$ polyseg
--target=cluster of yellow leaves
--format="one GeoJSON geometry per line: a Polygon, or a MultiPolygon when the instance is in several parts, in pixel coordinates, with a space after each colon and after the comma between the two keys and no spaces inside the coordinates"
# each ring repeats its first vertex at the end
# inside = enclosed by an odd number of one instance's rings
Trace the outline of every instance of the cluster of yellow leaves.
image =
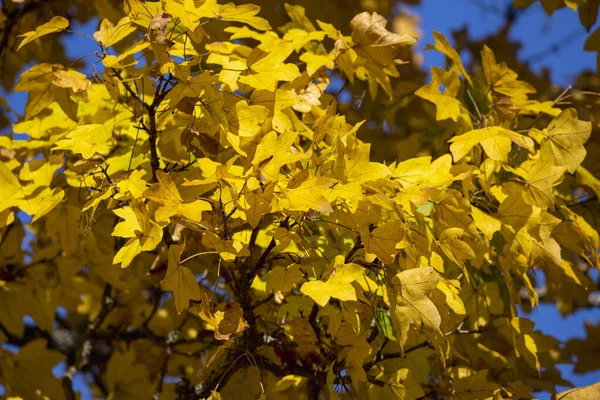
{"type": "MultiPolygon", "coordinates": [[[[335,399],[338,384],[359,398],[419,398],[433,391],[442,397],[459,399],[520,397],[564,383],[555,365],[561,362],[558,342],[534,330],[532,322],[517,316],[524,292],[531,307],[539,302],[532,275],[538,269],[553,277],[554,291],[568,309],[580,301],[567,293],[574,287],[588,290],[587,272],[599,264],[600,238],[588,220],[569,207],[576,191],[600,190],[597,178],[582,166],[592,128],[574,109],[532,99],[535,89],[483,47],[481,76],[471,75],[445,37],[436,32],[433,48],[449,58],[448,69],[431,68],[432,82],[413,93],[435,107],[435,125],[446,130],[449,154],[390,163],[372,162],[370,145],[356,138],[362,123],[351,124],[337,110],[337,99],[326,92],[331,74],[352,83],[363,80],[374,98],[380,89],[392,100],[401,57],[416,41],[410,36],[389,31],[381,14],[363,12],[349,22],[350,37],[323,21],[311,22],[301,6],[284,6],[291,22],[275,32],[254,5],[184,0],[145,1],[126,0],[124,17],[115,23],[105,19],[93,36],[103,68],[100,82],[92,83],[84,74],[58,64],[38,64],[23,73],[15,90],[29,92],[24,118],[13,131],[28,134],[27,140],[1,136],[0,145],[9,151],[0,164],[0,226],[3,230],[3,263],[13,265],[0,280],[0,322],[11,335],[23,335],[22,315],[31,315],[38,326],[51,330],[56,306],[100,320],[102,329],[127,324],[127,329],[153,332],[149,342],[123,352],[114,350],[105,373],[106,388],[114,398],[136,390],[148,395],[148,383],[165,376],[156,365],[173,375],[182,374],[217,398],[267,363],[271,375],[248,389],[248,398],[302,398],[297,389],[313,378],[335,399]],[[35,259],[26,262],[21,247],[23,232],[18,209],[32,217],[35,259]],[[119,306],[105,313],[103,285],[119,290],[119,306]],[[144,300],[154,291],[171,292],[172,300],[151,306],[144,300]],[[44,307],[18,306],[14,297],[32,294],[44,307]],[[181,342],[156,340],[174,332],[190,336],[181,342]],[[227,361],[227,368],[245,367],[239,374],[214,374],[227,361]]],[[[0,358],[0,372],[8,374],[7,391],[28,398],[32,390],[58,397],[58,381],[42,373],[38,388],[26,385],[14,359],[25,369],[32,350],[46,345],[32,341],[16,355],[0,358]]],[[[62,18],[58,17],[25,35],[21,46],[67,27],[62,18]]],[[[38,350],[50,360],[34,367],[48,371],[58,362],[52,350],[38,350]]],[[[581,353],[580,344],[572,342],[573,353],[581,353]]]]}

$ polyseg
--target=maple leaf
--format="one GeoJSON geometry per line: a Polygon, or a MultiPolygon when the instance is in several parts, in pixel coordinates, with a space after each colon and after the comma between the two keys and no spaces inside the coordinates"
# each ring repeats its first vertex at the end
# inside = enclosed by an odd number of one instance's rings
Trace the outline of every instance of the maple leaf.
{"type": "Polygon", "coordinates": [[[324,191],[335,183],[335,180],[328,178],[315,176],[313,170],[304,170],[299,173],[288,183],[287,190],[285,190],[285,198],[289,201],[289,210],[304,211],[311,209],[322,212],[332,212],[333,210],[330,204],[324,196],[324,191]]]}
{"type": "Polygon", "coordinates": [[[218,80],[218,76],[209,71],[206,71],[184,82],[176,84],[169,92],[165,98],[165,100],[169,100],[172,107],[177,106],[180,102],[182,100],[187,97],[194,98],[199,98],[208,87],[215,84],[218,80]]]}
{"type": "Polygon", "coordinates": [[[453,394],[454,398],[461,400],[474,400],[491,397],[500,390],[500,386],[493,382],[488,381],[487,378],[488,370],[482,370],[473,373],[469,376],[455,381],[453,386],[454,390],[453,394]]]}
{"type": "Polygon", "coordinates": [[[326,281],[319,280],[306,282],[301,286],[300,291],[311,298],[322,307],[326,305],[332,297],[343,301],[356,300],[356,290],[352,284],[364,274],[364,268],[356,264],[351,263],[345,264],[343,256],[336,256],[329,268],[330,274],[326,281]]]}
{"type": "Polygon", "coordinates": [[[559,183],[564,174],[564,167],[555,165],[547,160],[541,159],[533,164],[526,175],[525,188],[522,194],[524,202],[542,208],[549,208],[554,209],[554,198],[553,187],[559,183]]]}
{"type": "Polygon", "coordinates": [[[413,45],[416,43],[416,39],[407,34],[398,34],[388,31],[386,28],[387,21],[384,17],[374,12],[371,14],[364,12],[354,17],[350,23],[352,30],[352,40],[358,45],[355,48],[358,54],[377,64],[388,65],[395,63],[393,62],[401,63],[401,60],[395,60],[400,51],[413,45]]]}
{"type": "Polygon", "coordinates": [[[63,394],[59,380],[54,377],[51,370],[66,357],[56,350],[51,350],[47,348],[47,341],[44,339],[35,339],[20,348],[16,355],[8,352],[4,352],[0,366],[3,372],[3,383],[8,387],[11,392],[23,396],[23,398],[32,398],[39,397],[39,393],[44,393],[45,395],[60,396],[63,394]],[[37,378],[33,382],[27,377],[35,376],[37,378]]]}
{"type": "Polygon", "coordinates": [[[381,179],[391,175],[391,171],[386,165],[370,161],[370,144],[360,144],[350,153],[338,158],[332,172],[339,179],[344,182],[362,182],[381,179]]]}
{"type": "Polygon", "coordinates": [[[514,348],[517,355],[523,357],[530,366],[538,370],[540,369],[541,365],[537,355],[538,351],[533,332],[534,324],[532,321],[522,318],[508,318],[502,317],[494,320],[494,325],[497,330],[514,348]]]}
{"type": "Polygon", "coordinates": [[[118,21],[117,25],[113,25],[109,20],[103,19],[100,25],[100,29],[93,34],[94,40],[106,47],[112,46],[118,43],[136,30],[136,27],[132,23],[129,17],[124,17],[118,21]]]}
{"type": "Polygon", "coordinates": [[[365,249],[368,253],[372,253],[376,255],[380,258],[382,262],[387,264],[393,262],[396,252],[396,246],[402,239],[404,235],[404,230],[401,223],[397,222],[390,222],[382,226],[379,226],[371,231],[365,231],[361,232],[361,236],[365,249]]]}
{"type": "Polygon", "coordinates": [[[177,187],[169,175],[161,171],[157,171],[156,175],[159,182],[152,185],[143,193],[144,197],[161,205],[156,211],[155,215],[156,221],[164,221],[175,215],[180,215],[190,220],[198,222],[202,219],[202,212],[213,209],[208,202],[202,200],[184,201],[179,193],[177,187]]]}
{"type": "Polygon", "coordinates": [[[497,126],[488,127],[474,130],[453,138],[448,142],[452,143],[450,147],[455,163],[465,157],[474,146],[481,145],[487,156],[496,161],[508,162],[508,156],[513,142],[527,149],[533,149],[533,144],[531,139],[497,126]]]}
{"type": "Polygon", "coordinates": [[[425,50],[436,50],[442,53],[452,61],[452,65],[451,69],[455,71],[457,74],[462,75],[472,86],[472,82],[471,78],[467,72],[457,51],[451,46],[446,37],[442,34],[438,32],[434,31],[433,34],[435,42],[435,45],[428,44],[425,48],[425,50]]]}
{"type": "Polygon", "coordinates": [[[456,84],[448,86],[443,93],[439,90],[442,83],[450,83],[448,80],[453,81],[458,83],[458,74],[452,70],[444,82],[438,79],[434,79],[428,84],[418,89],[414,94],[435,104],[436,106],[436,118],[438,121],[450,118],[451,119],[456,122],[462,113],[462,103],[456,98],[457,92],[451,88],[456,87],[456,84]]]}
{"type": "Polygon", "coordinates": [[[293,264],[286,267],[276,267],[271,270],[268,277],[266,288],[267,292],[273,291],[278,292],[287,293],[291,291],[293,287],[299,283],[303,279],[303,275],[298,264],[293,264]]]}
{"type": "Polygon", "coordinates": [[[391,309],[391,318],[395,328],[400,346],[403,350],[406,342],[409,329],[411,325],[422,326],[429,330],[440,331],[441,318],[438,309],[428,296],[437,285],[441,278],[437,272],[431,267],[425,267],[423,268],[415,268],[400,272],[392,278],[392,284],[388,289],[388,295],[390,299],[391,309]]]}
{"type": "Polygon", "coordinates": [[[556,394],[552,396],[552,400],[592,400],[596,398],[600,395],[600,383],[597,383],[583,387],[570,389],[556,394]]]}
{"type": "Polygon", "coordinates": [[[18,36],[24,37],[23,41],[19,45],[16,50],[18,51],[24,46],[28,43],[41,37],[49,34],[59,32],[65,30],[69,26],[69,22],[66,18],[59,16],[55,16],[48,22],[39,26],[33,31],[25,33],[18,36]]]}
{"type": "Polygon", "coordinates": [[[146,189],[147,183],[143,178],[146,175],[146,171],[142,170],[134,170],[127,178],[122,180],[117,183],[117,187],[119,191],[115,196],[116,199],[124,200],[125,199],[131,199],[131,200],[142,197],[143,194],[146,189]]]}
{"type": "Polygon", "coordinates": [[[25,107],[25,118],[29,119],[37,115],[54,102],[57,102],[61,108],[71,119],[75,120],[77,116],[77,105],[71,98],[68,89],[59,87],[53,84],[56,77],[55,72],[62,69],[62,66],[57,64],[37,64],[22,74],[20,79],[14,90],[15,92],[24,91],[29,92],[27,103],[25,107]]]}
{"type": "Polygon", "coordinates": [[[300,73],[297,66],[293,64],[285,64],[285,60],[289,57],[294,50],[292,43],[282,40],[279,40],[268,43],[264,43],[253,49],[246,59],[246,70],[240,74],[237,82],[241,90],[247,92],[253,89],[275,90],[278,82],[283,81],[289,82],[300,76],[300,73]]]}
{"type": "Polygon", "coordinates": [[[583,145],[589,139],[591,132],[591,122],[578,120],[576,109],[570,109],[565,110],[552,121],[548,127],[541,134],[544,139],[541,143],[540,157],[543,159],[549,159],[557,166],[564,166],[570,173],[574,173],[585,157],[586,151],[583,145]]]}
{"type": "Polygon", "coordinates": [[[113,264],[120,263],[122,268],[126,268],[132,261],[134,257],[144,251],[150,251],[155,249],[162,239],[162,231],[161,227],[150,219],[147,208],[141,200],[136,200],[130,206],[115,210],[114,213],[125,220],[116,225],[112,235],[126,238],[130,238],[115,255],[113,260],[113,264]]]}
{"type": "MultiPolygon", "coordinates": [[[[216,0],[206,0],[201,2],[197,2],[200,6],[195,13],[201,17],[210,18],[214,18],[225,21],[240,22],[250,25],[256,29],[265,31],[271,29],[269,22],[263,18],[256,16],[260,11],[261,9],[258,5],[252,4],[235,5],[234,3],[221,4],[217,4],[216,0]]],[[[178,1],[184,3],[190,0],[172,0],[173,2],[178,1]]]]}
{"type": "Polygon", "coordinates": [[[202,238],[202,242],[208,247],[216,250],[217,253],[226,261],[233,261],[239,256],[250,256],[247,246],[239,241],[233,240],[221,240],[217,235],[212,232],[205,232],[202,238]]]}
{"type": "Polygon", "coordinates": [[[6,210],[6,209],[14,206],[18,206],[21,200],[25,198],[25,194],[18,179],[4,163],[0,163],[0,189],[2,193],[2,197],[0,200],[0,210],[6,210]]]}
{"type": "Polygon", "coordinates": [[[461,240],[464,233],[463,228],[448,228],[440,234],[438,245],[447,257],[463,268],[465,268],[464,261],[467,259],[471,259],[475,258],[475,254],[469,245],[462,240],[461,240]]]}
{"type": "Polygon", "coordinates": [[[80,125],[66,135],[65,138],[56,142],[52,150],[69,150],[77,154],[81,154],[83,158],[89,159],[95,156],[96,154],[107,155],[112,147],[112,133],[110,127],[103,124],[90,124],[86,125],[80,125]]]}
{"type": "Polygon", "coordinates": [[[194,300],[199,301],[201,297],[199,287],[194,275],[190,269],[181,264],[181,255],[185,248],[185,243],[170,246],[168,250],[168,267],[164,277],[161,281],[161,288],[166,291],[171,291],[174,297],[177,312],[180,313],[188,308],[190,300],[194,300]]]}
{"type": "Polygon", "coordinates": [[[495,56],[491,49],[484,45],[482,52],[483,67],[485,77],[490,89],[510,97],[515,101],[523,101],[527,100],[527,95],[537,91],[528,83],[517,79],[518,75],[514,71],[510,70],[504,62],[497,64],[495,56]]]}

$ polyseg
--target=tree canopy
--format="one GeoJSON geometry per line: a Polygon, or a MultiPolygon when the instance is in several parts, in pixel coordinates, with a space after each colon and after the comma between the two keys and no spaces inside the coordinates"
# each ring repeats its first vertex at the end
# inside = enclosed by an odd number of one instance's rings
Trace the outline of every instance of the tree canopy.
{"type": "MultiPolygon", "coordinates": [[[[600,369],[599,325],[587,324],[588,337],[564,342],[536,329],[526,313],[541,302],[554,304],[565,315],[598,303],[600,158],[600,81],[594,72],[583,73],[570,88],[561,88],[517,59],[506,29],[482,42],[470,39],[467,31],[455,34],[456,48],[439,32],[425,49],[445,55],[446,64],[423,72],[416,51],[418,21],[389,1],[370,1],[219,3],[215,0],[25,1],[2,2],[0,60],[4,89],[28,93],[22,114],[4,100],[0,141],[0,373],[0,383],[9,398],[77,399],[83,383],[99,398],[130,399],[526,399],[570,385],[557,366],[571,363],[578,374],[600,369]],[[69,58],[60,39],[66,35],[84,35],[89,51],[69,58]],[[92,36],[77,29],[80,23],[96,19],[99,25],[92,36]]],[[[540,0],[546,12],[571,6],[587,29],[594,25],[600,1],[540,0]]],[[[559,393],[564,400],[599,398],[600,384],[559,393]]],[[[534,1],[516,0],[507,13],[507,27],[534,1]]],[[[586,50],[599,51],[598,29],[586,40],[586,50]]]]}

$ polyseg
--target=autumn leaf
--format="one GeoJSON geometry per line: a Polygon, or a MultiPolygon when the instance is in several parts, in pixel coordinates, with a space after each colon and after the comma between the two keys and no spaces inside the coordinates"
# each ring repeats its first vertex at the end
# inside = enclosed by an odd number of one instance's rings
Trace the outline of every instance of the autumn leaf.
{"type": "Polygon", "coordinates": [[[474,146],[481,145],[484,151],[488,157],[496,161],[508,162],[508,156],[510,152],[512,141],[523,147],[533,147],[531,140],[518,134],[499,127],[485,127],[487,128],[477,129],[458,136],[453,137],[449,142],[452,143],[450,147],[455,163],[466,156],[474,146]]]}
{"type": "Polygon", "coordinates": [[[400,51],[413,45],[416,43],[416,39],[407,34],[399,34],[388,31],[386,28],[387,21],[384,17],[374,12],[371,14],[364,12],[353,18],[350,24],[352,31],[352,39],[357,45],[356,49],[357,53],[373,62],[384,65],[389,65],[402,60],[396,60],[400,51]]]}
{"type": "Polygon", "coordinates": [[[461,400],[473,400],[491,397],[500,390],[500,386],[487,380],[488,370],[481,370],[467,377],[457,380],[454,384],[454,398],[461,400]]]}
{"type": "Polygon", "coordinates": [[[129,266],[135,256],[139,254],[143,251],[150,251],[155,249],[162,239],[162,231],[161,227],[150,219],[147,208],[141,200],[136,200],[129,206],[119,209],[114,210],[114,213],[125,220],[116,225],[112,235],[126,238],[130,238],[115,255],[113,259],[113,264],[120,263],[122,268],[129,266]]]}
{"type": "Polygon", "coordinates": [[[321,280],[311,281],[303,284],[300,289],[302,293],[312,298],[318,304],[322,307],[326,305],[332,297],[343,301],[356,300],[356,291],[352,283],[358,279],[363,275],[364,268],[356,264],[351,263],[345,264],[343,256],[336,256],[330,266],[330,274],[326,281],[321,280]]]}
{"type": "Polygon", "coordinates": [[[286,64],[285,61],[295,49],[290,42],[279,40],[268,43],[264,43],[253,49],[246,59],[246,70],[239,75],[238,84],[243,91],[247,92],[253,89],[275,90],[278,82],[283,81],[289,82],[301,75],[297,66],[293,64],[286,64]]]}
{"type": "Polygon", "coordinates": [[[156,211],[155,216],[157,221],[164,221],[175,215],[180,215],[190,220],[198,222],[202,219],[202,212],[207,211],[212,209],[209,203],[201,200],[185,201],[182,199],[176,185],[168,174],[161,171],[156,172],[158,183],[153,184],[143,193],[144,197],[156,202],[160,205],[156,211]]]}
{"type": "Polygon", "coordinates": [[[298,264],[293,264],[286,267],[276,267],[271,270],[268,277],[266,288],[267,292],[273,291],[278,292],[287,293],[303,279],[303,275],[298,264]]]}
{"type": "Polygon", "coordinates": [[[25,196],[20,183],[18,179],[4,163],[0,163],[0,189],[2,193],[2,197],[0,201],[0,210],[4,210],[11,207],[19,205],[20,202],[25,196]]]}
{"type": "Polygon", "coordinates": [[[401,223],[397,222],[391,222],[381,226],[379,226],[371,231],[365,231],[361,232],[361,236],[366,252],[374,254],[381,259],[381,261],[387,264],[393,262],[396,252],[396,246],[402,239],[404,235],[404,230],[401,223]]]}
{"type": "Polygon", "coordinates": [[[434,31],[433,34],[435,41],[435,45],[428,44],[425,48],[425,50],[436,50],[442,53],[452,61],[452,65],[451,70],[455,71],[457,74],[462,75],[471,85],[472,83],[471,78],[464,67],[464,66],[458,53],[450,44],[446,37],[442,34],[438,32],[434,31]]]}
{"type": "Polygon", "coordinates": [[[53,33],[59,32],[65,30],[69,26],[69,22],[66,18],[59,16],[55,16],[48,22],[44,24],[37,27],[35,31],[28,32],[18,36],[25,37],[21,42],[17,48],[17,51],[27,44],[43,36],[53,33]]]}
{"type": "Polygon", "coordinates": [[[53,150],[69,150],[77,154],[81,154],[82,157],[88,159],[94,157],[95,154],[107,155],[112,147],[112,133],[109,127],[103,124],[78,125],[74,130],[67,134],[65,138],[57,141],[53,150]]]}
{"type": "Polygon", "coordinates": [[[490,47],[484,46],[482,52],[484,75],[489,86],[489,91],[493,90],[497,92],[513,98],[513,101],[518,101],[522,102],[526,100],[528,95],[537,92],[529,83],[517,79],[518,75],[507,67],[506,63],[497,64],[495,56],[490,47]]]}
{"type": "Polygon", "coordinates": [[[552,121],[548,127],[541,134],[544,139],[541,143],[540,155],[541,159],[548,159],[556,165],[566,167],[569,172],[574,173],[585,157],[586,151],[583,145],[589,139],[591,132],[591,123],[577,119],[577,112],[571,108],[564,111],[552,121]]]}
{"type": "Polygon", "coordinates": [[[597,398],[600,393],[600,383],[596,383],[594,384],[579,388],[575,388],[559,393],[555,394],[552,398],[554,400],[591,400],[597,398]]]}
{"type": "Polygon", "coordinates": [[[391,307],[391,318],[402,350],[406,342],[409,329],[411,325],[422,326],[429,330],[436,331],[440,330],[441,317],[437,308],[428,296],[437,285],[441,278],[435,270],[431,267],[426,267],[422,268],[415,268],[400,272],[392,278],[392,284],[388,289],[388,295],[390,299],[391,307]]]}
{"type": "Polygon", "coordinates": [[[71,89],[75,93],[82,91],[87,91],[92,87],[92,83],[89,81],[85,75],[74,70],[59,70],[54,73],[55,77],[52,83],[54,86],[71,89]]]}
{"type": "Polygon", "coordinates": [[[136,27],[132,23],[129,17],[124,17],[118,21],[117,25],[113,25],[109,20],[103,19],[100,25],[100,29],[93,34],[93,38],[99,43],[106,47],[112,46],[118,43],[136,30],[136,27]]]}
{"type": "Polygon", "coordinates": [[[311,209],[322,212],[329,212],[333,211],[330,204],[324,196],[324,191],[336,182],[332,179],[323,177],[315,176],[313,170],[304,170],[295,176],[293,180],[289,182],[285,192],[285,196],[289,203],[289,209],[299,211],[307,211],[311,209]]]}
{"type": "Polygon", "coordinates": [[[181,255],[185,248],[185,243],[178,245],[171,245],[168,250],[168,267],[164,277],[161,281],[161,288],[166,291],[171,291],[174,297],[177,312],[180,313],[188,308],[190,300],[194,300],[199,301],[201,297],[199,287],[194,275],[190,269],[181,264],[181,255]]]}

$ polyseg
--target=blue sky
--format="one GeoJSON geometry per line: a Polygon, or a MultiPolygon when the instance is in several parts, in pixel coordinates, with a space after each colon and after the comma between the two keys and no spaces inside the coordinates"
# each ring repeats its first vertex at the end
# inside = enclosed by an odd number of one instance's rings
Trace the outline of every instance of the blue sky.
{"type": "MultiPolygon", "coordinates": [[[[525,11],[511,33],[511,38],[524,38],[522,51],[517,55],[522,59],[527,59],[557,42],[569,38],[556,53],[548,53],[544,58],[533,60],[531,64],[536,72],[543,68],[550,68],[554,82],[565,86],[573,82],[574,78],[584,70],[595,70],[596,55],[582,50],[587,35],[584,28],[580,25],[577,14],[568,9],[559,10],[551,17],[547,17],[538,3],[525,11]]],[[[423,35],[417,46],[422,51],[427,43],[433,43],[432,30],[439,31],[451,39],[451,32],[467,24],[471,37],[480,38],[498,30],[503,25],[503,17],[492,10],[502,8],[509,0],[421,0],[422,5],[409,7],[411,11],[420,16],[423,35]]],[[[560,315],[552,305],[542,305],[530,315],[539,329],[562,340],[584,336],[584,320],[596,322],[600,321],[600,309],[581,311],[564,318],[560,315]]],[[[68,53],[73,59],[89,51],[89,39],[71,34],[65,43],[68,53]]],[[[569,366],[562,369],[566,377],[576,385],[581,386],[600,381],[600,372],[583,375],[574,375],[569,366]]],[[[427,68],[433,65],[443,66],[443,56],[436,52],[426,51],[424,55],[424,66],[427,68]]],[[[22,93],[7,95],[9,105],[18,111],[23,111],[26,95],[22,93]]],[[[90,34],[97,28],[98,21],[93,20],[82,26],[76,26],[70,28],[90,34]]],[[[92,398],[82,379],[79,375],[75,380],[75,388],[82,391],[82,399],[92,398]]],[[[59,366],[55,370],[58,376],[63,372],[64,366],[59,366]]],[[[541,399],[549,398],[548,394],[539,394],[541,399]]]]}

